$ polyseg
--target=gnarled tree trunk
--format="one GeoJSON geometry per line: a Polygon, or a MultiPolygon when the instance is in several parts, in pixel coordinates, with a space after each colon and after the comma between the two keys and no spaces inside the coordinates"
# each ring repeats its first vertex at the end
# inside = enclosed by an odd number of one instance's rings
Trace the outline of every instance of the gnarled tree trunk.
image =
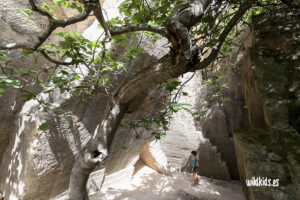
{"type": "Polygon", "coordinates": [[[186,4],[178,9],[166,22],[166,27],[168,31],[169,37],[172,43],[172,45],[177,54],[184,55],[187,60],[190,60],[192,55],[191,48],[192,50],[192,45],[189,33],[189,28],[190,28],[197,24],[201,19],[209,3],[209,0],[196,0],[198,1],[193,1],[190,3],[186,4]]]}
{"type": "Polygon", "coordinates": [[[109,150],[112,140],[121,121],[124,115],[130,106],[130,104],[135,97],[141,93],[145,93],[160,83],[171,78],[176,78],[180,75],[188,71],[188,63],[182,56],[178,64],[174,63],[174,59],[171,55],[166,55],[155,64],[137,74],[134,78],[130,80],[118,89],[110,99],[106,107],[107,108],[100,124],[97,128],[94,135],[83,149],[78,154],[74,165],[71,174],[69,189],[69,195],[71,200],[79,200],[88,199],[86,186],[89,175],[97,164],[101,163],[108,155],[109,150]]]}

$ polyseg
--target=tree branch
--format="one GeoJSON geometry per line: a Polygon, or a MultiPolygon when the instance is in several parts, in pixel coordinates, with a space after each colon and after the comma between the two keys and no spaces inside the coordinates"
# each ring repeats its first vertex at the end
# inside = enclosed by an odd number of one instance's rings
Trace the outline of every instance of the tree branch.
{"type": "Polygon", "coordinates": [[[41,53],[41,55],[49,61],[55,64],[62,65],[71,65],[74,63],[70,62],[66,62],[60,61],[50,57],[45,51],[46,50],[39,49],[35,49],[31,47],[27,44],[19,43],[21,44],[12,43],[10,44],[5,45],[7,46],[0,46],[0,49],[5,50],[10,50],[21,49],[25,49],[31,51],[33,51],[41,53]]]}
{"type": "Polygon", "coordinates": [[[14,43],[7,44],[4,46],[0,46],[0,50],[4,50],[25,49],[41,53],[47,60],[55,64],[62,65],[70,65],[73,63],[71,62],[65,62],[56,60],[50,57],[44,50],[38,48],[49,38],[49,37],[55,29],[59,27],[63,27],[63,28],[69,25],[77,23],[84,20],[88,17],[92,10],[90,4],[86,5],[82,13],[76,16],[61,20],[56,20],[47,12],[39,8],[34,2],[34,0],[29,0],[29,2],[32,8],[32,10],[37,12],[44,16],[47,16],[49,23],[46,30],[42,35],[38,37],[38,41],[37,42],[32,44],[26,43],[18,43],[20,44],[14,43]]]}
{"type": "Polygon", "coordinates": [[[51,62],[54,61],[55,64],[60,63],[70,64],[68,63],[56,61],[48,56],[45,52],[37,49],[46,41],[56,28],[61,27],[63,28],[67,26],[85,20],[90,14],[92,10],[93,12],[99,22],[103,27],[108,38],[111,38],[111,36],[119,35],[125,33],[139,31],[148,31],[156,33],[161,35],[167,38],[167,34],[163,29],[159,29],[148,25],[140,25],[142,26],[134,25],[130,25],[126,28],[118,27],[112,28],[114,29],[110,31],[104,19],[101,6],[99,2],[95,3],[85,2],[85,7],[82,13],[76,16],[61,20],[56,20],[46,11],[40,8],[35,4],[34,0],[29,0],[32,10],[37,12],[44,16],[47,16],[49,23],[46,30],[38,37],[38,41],[32,44],[20,43],[21,44],[14,43],[8,44],[4,46],[0,46],[0,49],[6,50],[19,49],[27,49],[37,51],[41,53],[47,59],[51,62]]]}
{"type": "Polygon", "coordinates": [[[235,25],[239,22],[247,10],[254,4],[255,0],[246,0],[240,7],[239,9],[231,19],[226,26],[220,35],[218,40],[217,45],[211,52],[210,55],[201,62],[194,66],[190,71],[193,71],[205,68],[206,67],[218,56],[219,51],[227,36],[235,25]]]}
{"type": "Polygon", "coordinates": [[[112,36],[118,35],[130,32],[143,31],[148,31],[159,34],[160,35],[164,37],[168,38],[168,36],[166,32],[162,29],[156,28],[152,26],[148,25],[130,25],[124,28],[120,27],[114,27],[110,32],[112,36]]]}
{"type": "Polygon", "coordinates": [[[59,61],[52,58],[43,50],[39,49],[35,50],[40,53],[49,61],[55,64],[60,65],[72,65],[73,63],[74,62],[69,62],[59,61]]]}
{"type": "Polygon", "coordinates": [[[91,8],[88,6],[86,6],[82,13],[76,16],[71,17],[66,19],[60,20],[49,19],[49,24],[46,31],[40,36],[39,37],[39,41],[35,44],[33,46],[34,49],[36,49],[41,46],[52,33],[56,28],[61,27],[63,28],[67,26],[84,20],[88,17],[91,12],[91,8]]]}
{"type": "Polygon", "coordinates": [[[192,52],[191,50],[192,46],[191,40],[189,32],[189,29],[199,23],[206,9],[211,1],[209,0],[194,0],[182,6],[171,16],[166,20],[166,28],[168,32],[168,35],[172,43],[173,50],[179,55],[184,55],[187,60],[191,60],[192,52]]]}
{"type": "Polygon", "coordinates": [[[35,4],[33,0],[29,0],[29,2],[32,8],[32,10],[37,12],[43,15],[48,17],[49,24],[46,30],[42,35],[38,37],[38,41],[36,43],[30,44],[21,43],[19,44],[14,43],[8,44],[4,46],[0,46],[0,49],[6,50],[19,49],[25,49],[36,50],[43,44],[56,28],[60,27],[64,27],[63,28],[67,26],[84,20],[88,17],[91,12],[92,11],[90,6],[89,5],[85,6],[85,7],[82,13],[76,16],[61,20],[56,20],[47,12],[41,9],[35,4]]]}
{"type": "Polygon", "coordinates": [[[149,25],[129,25],[126,27],[113,27],[110,29],[107,25],[104,18],[101,5],[99,2],[100,1],[92,1],[94,0],[89,1],[85,0],[84,4],[87,6],[91,6],[91,8],[95,17],[103,28],[106,35],[106,38],[111,39],[111,36],[114,36],[126,33],[140,31],[148,31],[153,32],[159,34],[164,37],[168,38],[167,34],[166,33],[163,29],[156,28],[149,25]]]}
{"type": "Polygon", "coordinates": [[[107,25],[102,12],[102,8],[100,3],[101,2],[97,1],[96,2],[92,9],[94,14],[94,15],[100,24],[103,28],[106,35],[106,38],[110,40],[111,40],[111,36],[110,31],[107,25]]]}
{"type": "Polygon", "coordinates": [[[34,0],[29,0],[29,2],[31,6],[32,10],[37,12],[44,16],[46,16],[49,20],[54,18],[51,16],[51,14],[37,6],[34,2],[34,0]]]}

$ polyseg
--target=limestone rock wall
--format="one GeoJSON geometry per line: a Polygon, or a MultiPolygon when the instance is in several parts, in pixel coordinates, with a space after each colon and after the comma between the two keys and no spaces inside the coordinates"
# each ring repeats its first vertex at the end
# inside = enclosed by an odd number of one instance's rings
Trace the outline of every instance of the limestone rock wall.
{"type": "MultiPolygon", "coordinates": [[[[161,140],[162,148],[174,168],[186,171],[190,171],[190,155],[192,150],[198,151],[199,169],[199,174],[205,176],[213,178],[227,180],[234,179],[238,180],[239,176],[232,137],[232,129],[241,127],[242,121],[239,117],[234,118],[232,117],[238,115],[242,116],[242,107],[241,102],[242,100],[239,83],[224,92],[226,97],[232,97],[232,101],[228,104],[219,104],[218,102],[210,104],[207,97],[211,88],[203,83],[202,73],[198,72],[193,75],[192,73],[184,75],[180,80],[184,82],[192,76],[191,80],[185,85],[183,91],[187,92],[189,96],[181,96],[179,102],[193,105],[191,109],[195,112],[203,114],[201,121],[197,121],[187,112],[182,110],[175,114],[170,124],[170,129],[167,133],[167,136],[161,140]],[[234,110],[230,110],[230,107],[239,106],[234,110]]],[[[234,85],[238,75],[229,71],[224,74],[227,76],[226,83],[234,85]]]]}
{"type": "MultiPolygon", "coordinates": [[[[41,25],[39,24],[45,23],[45,18],[42,17],[35,21],[33,21],[23,17],[24,16],[16,12],[16,9],[22,9],[27,4],[24,2],[18,1],[6,1],[2,0],[0,3],[0,30],[1,28],[0,36],[1,40],[0,41],[1,45],[13,42],[18,38],[18,42],[29,42],[37,36],[42,30],[41,25]]],[[[16,96],[20,95],[20,91],[14,89],[10,89],[5,92],[4,93],[2,98],[0,98],[0,111],[1,109],[0,118],[0,161],[9,141],[10,135],[12,135],[14,124],[14,116],[20,109],[24,101],[20,100],[17,100],[16,96]]],[[[28,58],[24,57],[21,53],[17,51],[12,51],[9,55],[16,57],[16,62],[10,63],[13,67],[23,68],[17,64],[21,62],[25,65],[29,65],[33,64],[33,67],[41,66],[42,62],[36,63],[32,63],[32,58],[28,58]]]]}
{"type": "Polygon", "coordinates": [[[239,168],[246,198],[250,200],[271,199],[279,200],[299,199],[300,195],[299,175],[300,157],[300,138],[298,126],[299,116],[299,83],[300,78],[299,63],[299,41],[300,35],[299,30],[299,19],[297,14],[282,12],[265,15],[256,16],[253,20],[253,27],[251,35],[246,43],[247,49],[242,65],[242,74],[243,94],[245,98],[248,114],[249,126],[235,132],[234,139],[239,168]],[[250,179],[253,177],[266,177],[271,179],[271,184],[274,179],[279,179],[279,186],[275,187],[248,187],[244,184],[246,179],[250,179]]]}
{"type": "MultiPolygon", "coordinates": [[[[0,44],[4,45],[12,43],[29,43],[35,41],[48,24],[46,17],[41,16],[33,12],[34,20],[27,18],[16,11],[19,9],[30,8],[28,1],[10,1],[0,0],[0,44]]],[[[22,93],[19,89],[8,88],[0,99],[0,157],[0,161],[11,136],[14,137],[13,134],[16,121],[15,117],[21,109],[25,101],[25,100],[16,98],[22,93]]],[[[9,56],[14,58],[13,62],[10,62],[10,65],[20,70],[30,66],[37,70],[48,69],[48,72],[42,72],[39,78],[42,80],[46,77],[47,73],[52,73],[51,66],[53,67],[53,64],[49,63],[46,59],[42,58],[35,62],[33,62],[33,56],[26,57],[18,50],[9,51],[9,56]]],[[[69,26],[64,29],[57,29],[56,32],[62,31],[75,32],[81,32],[89,26],[94,19],[91,17],[84,22],[69,26]]],[[[78,13],[66,8],[60,8],[53,6],[58,18],[61,19],[71,16],[78,13]]],[[[45,42],[56,42],[58,39],[52,36],[45,42]]],[[[31,89],[37,92],[42,89],[35,85],[31,89]]],[[[53,1],[45,0],[46,4],[53,5],[53,1]]],[[[42,1],[38,2],[42,4],[42,1]]]]}
{"type": "Polygon", "coordinates": [[[152,141],[144,147],[139,156],[139,157],[141,160],[143,162],[148,166],[160,173],[165,173],[166,171],[167,162],[167,158],[161,148],[160,141],[159,141],[153,140],[155,141],[152,141]]]}
{"type": "MultiPolygon", "coordinates": [[[[202,133],[196,130],[195,125],[194,119],[187,111],[181,110],[174,114],[173,118],[170,122],[169,130],[166,135],[161,141],[162,149],[165,153],[172,166],[177,169],[183,169],[190,156],[192,150],[198,149],[200,142],[205,140],[203,137],[202,133]]],[[[180,103],[184,103],[194,105],[195,103],[198,87],[199,77],[195,75],[185,86],[183,90],[189,94],[186,96],[181,96],[179,100],[180,103]]],[[[189,79],[193,74],[189,73],[178,79],[183,82],[189,79]]]]}
{"type": "Polygon", "coordinates": [[[220,153],[219,151],[218,153],[217,147],[213,145],[208,141],[207,141],[203,143],[202,142],[198,149],[199,157],[198,155],[199,163],[199,173],[200,175],[216,179],[227,180],[231,180],[230,174],[227,165],[222,159],[220,153]]]}
{"type": "MultiPolygon", "coordinates": [[[[228,167],[230,177],[237,180],[239,179],[237,165],[236,161],[234,148],[232,138],[229,134],[229,133],[226,121],[226,117],[222,108],[213,108],[206,113],[202,128],[204,134],[215,147],[220,155],[222,160],[225,162],[228,167]]],[[[208,164],[204,167],[208,168],[210,164],[208,164]]]]}

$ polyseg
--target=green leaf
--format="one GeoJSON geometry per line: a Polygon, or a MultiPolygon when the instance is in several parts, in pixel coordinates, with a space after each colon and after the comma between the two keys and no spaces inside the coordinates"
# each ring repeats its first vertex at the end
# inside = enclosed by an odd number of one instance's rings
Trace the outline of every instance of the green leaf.
{"type": "Polygon", "coordinates": [[[73,75],[72,73],[72,75],[75,79],[80,80],[80,76],[74,73],[73,75]]]}
{"type": "Polygon", "coordinates": [[[64,4],[66,8],[69,8],[70,6],[70,4],[68,0],[64,0],[64,4]]]}
{"type": "Polygon", "coordinates": [[[97,28],[101,30],[102,29],[104,28],[100,25],[102,24],[98,24],[97,27],[97,28]]]}
{"type": "Polygon", "coordinates": [[[129,127],[129,125],[124,123],[120,123],[120,126],[123,128],[128,129],[129,127]]]}
{"type": "Polygon", "coordinates": [[[24,10],[17,9],[16,12],[17,12],[27,17],[27,18],[34,19],[35,19],[34,15],[33,17],[31,13],[32,11],[30,9],[26,8],[22,9],[24,10]]]}
{"type": "Polygon", "coordinates": [[[158,111],[161,113],[165,113],[166,111],[166,109],[162,109],[158,111]]]}
{"type": "Polygon", "coordinates": [[[153,137],[154,135],[156,139],[162,139],[166,134],[166,132],[162,131],[158,131],[156,132],[152,132],[151,134],[153,137]]]}
{"type": "Polygon", "coordinates": [[[35,53],[34,58],[35,63],[38,61],[39,57],[39,56],[40,55],[36,54],[35,53]]]}
{"type": "Polygon", "coordinates": [[[54,4],[60,7],[61,7],[61,4],[63,0],[53,0],[54,4]]]}
{"type": "Polygon", "coordinates": [[[78,7],[76,8],[81,14],[83,12],[83,8],[82,7],[78,7]]]}
{"type": "Polygon", "coordinates": [[[135,58],[136,58],[137,55],[143,52],[143,49],[135,46],[131,46],[126,50],[125,55],[125,59],[131,60],[135,58]]]}
{"type": "Polygon", "coordinates": [[[19,80],[13,77],[9,77],[4,74],[0,74],[0,87],[2,92],[0,93],[3,93],[5,88],[7,87],[20,88],[21,86],[21,84],[19,80]]]}
{"type": "Polygon", "coordinates": [[[61,70],[61,73],[64,75],[69,75],[69,73],[67,71],[63,70],[61,70]]]}
{"type": "Polygon", "coordinates": [[[56,17],[56,15],[54,11],[49,5],[44,2],[40,7],[51,14],[51,15],[54,19],[58,19],[56,17]]]}
{"type": "Polygon", "coordinates": [[[178,112],[181,108],[184,108],[186,106],[192,106],[190,104],[176,103],[169,103],[168,106],[170,110],[174,112],[178,112]]]}
{"type": "Polygon", "coordinates": [[[48,94],[54,91],[52,90],[54,89],[50,89],[42,92],[47,94],[48,92],[48,94]]]}
{"type": "Polygon", "coordinates": [[[177,88],[177,87],[182,83],[177,81],[172,80],[168,80],[160,84],[160,87],[164,87],[166,90],[171,92],[177,88]]]}
{"type": "Polygon", "coordinates": [[[108,71],[113,71],[113,68],[108,66],[106,68],[105,66],[102,70],[101,68],[101,72],[108,71]]]}
{"type": "Polygon", "coordinates": [[[156,132],[152,132],[151,135],[154,136],[158,133],[156,132]]]}
{"type": "Polygon", "coordinates": [[[28,101],[34,98],[35,98],[35,97],[37,94],[33,92],[26,92],[28,93],[24,93],[18,96],[18,98],[21,98],[19,99],[24,98],[28,101]]]}
{"type": "Polygon", "coordinates": [[[72,120],[72,116],[70,115],[65,115],[63,116],[65,120],[66,119],[69,124],[71,124],[73,119],[72,120]]]}
{"type": "MultiPolygon", "coordinates": [[[[84,8],[78,5],[74,2],[73,1],[70,5],[71,8],[74,9],[75,9],[81,13],[82,13],[83,9],[84,8]]],[[[75,0],[75,1],[79,2],[76,0],[75,0]]],[[[65,1],[66,1],[67,0],[65,0],[65,1]]]]}
{"type": "Polygon", "coordinates": [[[22,51],[23,55],[27,56],[32,54],[35,52],[30,50],[24,49],[22,51]]]}
{"type": "Polygon", "coordinates": [[[42,88],[46,88],[47,86],[45,83],[41,82],[40,81],[40,85],[42,88]]]}
{"type": "Polygon", "coordinates": [[[48,122],[44,122],[46,123],[42,123],[39,127],[38,130],[40,130],[45,131],[49,129],[49,127],[50,127],[48,122]]]}
{"type": "Polygon", "coordinates": [[[7,66],[7,70],[8,69],[16,73],[20,73],[20,71],[16,68],[12,66],[7,66]]]}

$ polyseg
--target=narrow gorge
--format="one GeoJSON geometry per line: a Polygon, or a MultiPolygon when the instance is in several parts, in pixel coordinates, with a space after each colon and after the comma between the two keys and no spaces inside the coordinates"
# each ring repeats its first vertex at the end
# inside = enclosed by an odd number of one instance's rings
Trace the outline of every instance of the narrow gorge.
{"type": "Polygon", "coordinates": [[[75,200],[79,199],[104,200],[116,199],[149,200],[300,200],[300,20],[299,3],[295,1],[260,0],[220,1],[195,0],[191,1],[141,0],[0,0],[0,200],[75,200]],[[199,185],[193,185],[192,151],[196,151],[199,185]],[[43,38],[52,27],[55,27],[47,37],[43,38]],[[81,188],[74,194],[70,194],[75,188],[81,188]],[[85,186],[85,176],[89,177],[85,186]],[[79,170],[83,173],[73,175],[79,170]],[[104,15],[104,21],[98,18],[104,15]]]}

